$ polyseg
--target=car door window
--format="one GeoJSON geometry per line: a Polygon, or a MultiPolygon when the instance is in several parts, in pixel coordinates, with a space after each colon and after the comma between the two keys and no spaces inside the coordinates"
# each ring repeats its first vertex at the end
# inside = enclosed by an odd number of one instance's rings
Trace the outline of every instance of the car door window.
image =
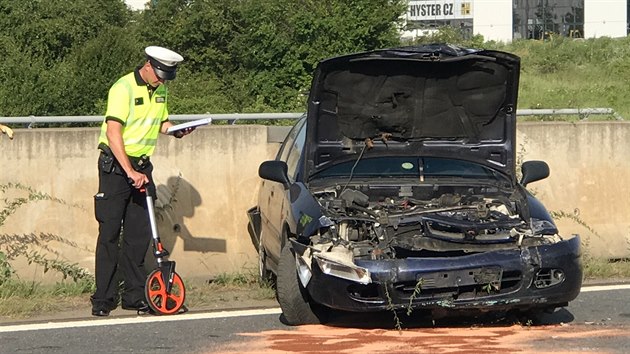
{"type": "Polygon", "coordinates": [[[276,157],[276,160],[286,161],[289,153],[301,128],[303,127],[306,120],[307,119],[303,118],[296,123],[287,136],[282,144],[280,149],[276,157]]]}
{"type": "Polygon", "coordinates": [[[299,161],[303,150],[305,141],[306,133],[306,124],[302,124],[294,141],[289,151],[286,162],[287,166],[288,176],[291,181],[295,181],[298,170],[299,161]]]}

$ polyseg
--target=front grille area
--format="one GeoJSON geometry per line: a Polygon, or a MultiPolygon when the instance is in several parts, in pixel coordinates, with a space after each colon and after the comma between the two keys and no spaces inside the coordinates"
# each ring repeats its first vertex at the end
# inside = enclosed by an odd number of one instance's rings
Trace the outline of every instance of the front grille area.
{"type": "MultiPolygon", "coordinates": [[[[490,281],[486,282],[480,281],[474,284],[469,284],[458,286],[435,286],[435,284],[420,284],[418,293],[413,296],[414,299],[421,300],[427,300],[448,298],[453,300],[462,299],[476,299],[508,293],[515,291],[519,287],[522,280],[522,275],[520,271],[509,271],[501,273],[500,281],[490,281]]],[[[403,299],[409,299],[413,294],[419,282],[398,282],[393,284],[393,288],[398,298],[403,299]]],[[[419,276],[420,280],[423,277],[419,276]]]]}

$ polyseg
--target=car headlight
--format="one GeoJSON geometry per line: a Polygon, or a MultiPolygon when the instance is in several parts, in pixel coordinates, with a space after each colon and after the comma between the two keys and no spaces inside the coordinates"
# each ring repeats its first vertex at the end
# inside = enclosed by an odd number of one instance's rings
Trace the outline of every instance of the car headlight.
{"type": "Polygon", "coordinates": [[[344,264],[324,258],[319,254],[315,254],[314,257],[323,273],[329,275],[348,280],[354,281],[363,284],[371,283],[370,273],[368,269],[354,265],[344,264]]]}

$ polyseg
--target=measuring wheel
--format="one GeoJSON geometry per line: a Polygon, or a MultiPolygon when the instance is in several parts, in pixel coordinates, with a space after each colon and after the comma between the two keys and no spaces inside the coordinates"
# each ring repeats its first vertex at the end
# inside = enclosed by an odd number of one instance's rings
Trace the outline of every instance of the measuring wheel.
{"type": "Polygon", "coordinates": [[[185,297],[185,288],[181,277],[175,272],[172,273],[173,278],[170,290],[169,292],[160,269],[155,269],[149,276],[146,282],[145,292],[148,303],[152,310],[157,314],[175,314],[183,308],[185,297]]]}

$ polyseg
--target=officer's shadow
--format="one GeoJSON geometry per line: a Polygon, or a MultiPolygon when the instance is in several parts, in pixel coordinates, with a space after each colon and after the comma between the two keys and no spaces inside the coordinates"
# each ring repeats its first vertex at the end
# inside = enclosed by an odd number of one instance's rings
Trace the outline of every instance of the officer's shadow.
{"type": "Polygon", "coordinates": [[[183,248],[185,251],[208,252],[226,252],[226,240],[208,237],[197,237],[191,234],[184,222],[184,218],[192,218],[196,207],[200,206],[202,201],[199,192],[189,183],[180,176],[174,176],[169,178],[166,184],[157,186],[157,198],[155,205],[156,222],[160,239],[164,248],[166,248],[171,253],[179,237],[183,243],[183,248]]]}

